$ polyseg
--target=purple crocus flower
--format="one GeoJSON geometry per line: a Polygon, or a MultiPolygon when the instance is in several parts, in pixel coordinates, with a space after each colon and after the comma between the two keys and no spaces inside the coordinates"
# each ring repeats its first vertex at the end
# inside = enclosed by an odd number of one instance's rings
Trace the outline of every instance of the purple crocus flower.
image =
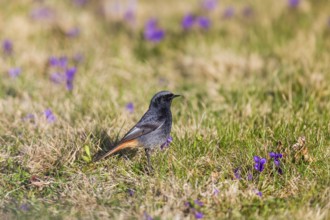
{"type": "Polygon", "coordinates": [[[204,216],[204,214],[200,212],[196,211],[195,214],[195,218],[198,219],[202,219],[204,216]]]}
{"type": "Polygon", "coordinates": [[[74,38],[79,36],[80,34],[80,29],[78,27],[74,27],[70,29],[66,32],[66,35],[71,38],[74,38]]]}
{"type": "Polygon", "coordinates": [[[165,34],[164,30],[158,27],[158,21],[155,19],[151,19],[149,20],[148,20],[145,26],[144,31],[144,38],[149,41],[152,42],[157,43],[164,39],[165,35],[165,34]]]}
{"type": "Polygon", "coordinates": [[[56,57],[51,56],[53,57],[49,57],[48,62],[50,66],[56,67],[58,64],[58,58],[56,57]]]}
{"type": "Polygon", "coordinates": [[[49,123],[51,123],[55,122],[56,118],[52,111],[50,110],[52,109],[46,109],[44,112],[46,119],[49,123]]]}
{"type": "Polygon", "coordinates": [[[65,69],[67,66],[68,62],[68,58],[65,56],[59,57],[55,57],[53,56],[49,58],[49,65],[52,67],[59,67],[65,69]]]}
{"type": "Polygon", "coordinates": [[[210,11],[216,8],[217,4],[218,1],[216,0],[203,0],[202,3],[202,7],[207,10],[210,11]]]}
{"type": "Polygon", "coordinates": [[[169,147],[169,146],[173,140],[171,136],[169,136],[166,141],[166,142],[161,145],[160,147],[162,150],[168,147],[169,147]]]}
{"type": "Polygon", "coordinates": [[[194,26],[196,19],[194,15],[189,13],[190,14],[186,14],[183,18],[182,21],[181,25],[182,23],[182,28],[185,30],[191,29],[194,26]]]}
{"type": "Polygon", "coordinates": [[[194,203],[199,206],[201,206],[199,207],[203,206],[203,202],[199,201],[201,200],[196,199],[195,201],[194,199],[194,203]]]}
{"type": "Polygon", "coordinates": [[[50,79],[53,83],[60,84],[64,82],[65,80],[65,75],[61,73],[55,72],[57,73],[52,73],[50,77],[50,79]]]}
{"type": "Polygon", "coordinates": [[[209,18],[202,16],[201,16],[197,18],[197,22],[199,26],[203,29],[208,29],[210,27],[211,23],[209,19],[209,18]]]}
{"type": "Polygon", "coordinates": [[[257,195],[260,197],[262,197],[262,192],[257,190],[256,192],[256,196],[257,195]]]}
{"type": "Polygon", "coordinates": [[[153,219],[145,210],[144,213],[144,220],[153,220],[153,219]]]}
{"type": "Polygon", "coordinates": [[[30,210],[30,206],[26,203],[25,203],[20,206],[20,210],[24,211],[25,212],[30,210]]]}
{"type": "Polygon", "coordinates": [[[291,8],[297,8],[299,6],[300,2],[300,0],[288,0],[288,6],[291,8]]]}
{"type": "Polygon", "coordinates": [[[129,113],[133,113],[134,111],[134,104],[131,102],[130,102],[126,104],[126,109],[129,113]]]}
{"type": "Polygon", "coordinates": [[[77,69],[74,67],[67,69],[65,73],[66,77],[66,84],[67,90],[72,91],[73,87],[73,83],[74,79],[77,69]]]}
{"type": "Polygon", "coordinates": [[[239,180],[240,178],[241,180],[240,170],[241,169],[237,168],[235,169],[234,170],[234,174],[235,178],[239,180]]]}
{"type": "Polygon", "coordinates": [[[127,190],[127,191],[130,197],[132,197],[134,194],[135,193],[134,190],[130,189],[127,190]]]}
{"type": "Polygon", "coordinates": [[[21,73],[21,68],[17,67],[9,69],[8,73],[10,77],[14,78],[18,77],[21,73]]]}
{"type": "Polygon", "coordinates": [[[55,14],[53,10],[54,9],[52,9],[48,7],[38,7],[40,8],[36,8],[31,11],[30,15],[32,19],[37,20],[50,20],[54,18],[55,14]]]}
{"type": "Polygon", "coordinates": [[[124,20],[130,23],[131,24],[133,24],[134,23],[136,19],[136,15],[134,11],[132,10],[127,10],[124,14],[124,20]]]}
{"type": "Polygon", "coordinates": [[[262,172],[264,170],[264,166],[266,162],[266,159],[265,158],[261,158],[258,156],[254,156],[255,166],[254,166],[257,171],[262,172]]]}
{"type": "Polygon", "coordinates": [[[280,167],[280,160],[283,156],[282,154],[273,152],[271,152],[269,153],[270,159],[271,157],[274,161],[274,163],[277,169],[278,173],[282,175],[283,174],[283,170],[280,167]]]}
{"type": "Polygon", "coordinates": [[[280,164],[280,158],[284,157],[283,156],[282,154],[273,152],[270,152],[269,154],[270,158],[273,158],[274,160],[274,164],[278,167],[280,164]]]}
{"type": "Polygon", "coordinates": [[[227,7],[224,12],[223,14],[223,18],[228,19],[234,16],[235,12],[235,9],[232,7],[227,7]]]}
{"type": "Polygon", "coordinates": [[[13,52],[13,45],[12,41],[8,40],[10,39],[5,39],[2,43],[2,48],[5,55],[11,55],[13,52]]]}
{"type": "Polygon", "coordinates": [[[137,0],[129,0],[126,2],[127,8],[126,7],[125,11],[123,15],[124,20],[130,24],[133,25],[135,24],[137,11],[137,0]]]}
{"type": "Polygon", "coordinates": [[[59,57],[58,62],[58,67],[64,68],[63,69],[67,67],[68,63],[68,58],[65,56],[61,56],[63,57],[59,57]]]}

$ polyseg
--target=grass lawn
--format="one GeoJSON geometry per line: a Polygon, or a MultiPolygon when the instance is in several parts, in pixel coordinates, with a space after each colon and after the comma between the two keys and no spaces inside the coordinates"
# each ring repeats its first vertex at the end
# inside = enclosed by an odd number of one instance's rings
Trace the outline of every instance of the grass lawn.
{"type": "Polygon", "coordinates": [[[251,219],[330,219],[330,0],[275,1],[253,0],[189,1],[161,0],[123,1],[107,0],[41,1],[26,0],[22,1],[0,1],[0,122],[0,219],[251,219]],[[160,90],[168,90],[184,96],[172,102],[173,125],[171,134],[174,140],[167,149],[154,151],[152,155],[153,174],[146,173],[147,160],[143,149],[129,150],[95,163],[91,162],[94,155],[103,153],[117,142],[140,118],[147,109],[152,96],[160,90]],[[150,29],[145,30],[145,24],[153,18],[156,22],[150,29]],[[193,14],[183,22],[183,17],[188,13],[193,14]]]}

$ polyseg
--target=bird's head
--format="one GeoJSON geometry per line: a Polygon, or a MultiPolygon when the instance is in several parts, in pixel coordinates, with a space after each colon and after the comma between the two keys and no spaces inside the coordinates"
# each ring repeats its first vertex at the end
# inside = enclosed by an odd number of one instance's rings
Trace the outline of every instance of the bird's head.
{"type": "Polygon", "coordinates": [[[168,91],[161,91],[154,95],[150,103],[150,107],[155,108],[166,108],[171,106],[171,103],[173,99],[180,96],[181,95],[176,95],[168,91]]]}

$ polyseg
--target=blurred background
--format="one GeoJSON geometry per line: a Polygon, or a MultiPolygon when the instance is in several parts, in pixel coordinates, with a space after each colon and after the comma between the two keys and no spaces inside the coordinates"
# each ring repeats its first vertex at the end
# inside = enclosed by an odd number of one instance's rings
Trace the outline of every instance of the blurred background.
{"type": "MultiPolygon", "coordinates": [[[[70,215],[84,210],[92,216],[113,216],[116,211],[123,218],[141,217],[145,211],[172,219],[185,208],[177,202],[177,195],[182,195],[182,199],[197,198],[199,190],[212,192],[215,185],[220,189],[220,196],[213,200],[205,195],[205,212],[208,216],[261,218],[273,215],[268,210],[290,210],[279,212],[283,218],[305,218],[305,204],[328,204],[327,197],[312,197],[327,191],[327,159],[329,142],[330,54],[330,0],[152,0],[28,0],[12,1],[0,0],[0,146],[0,189],[1,207],[7,206],[23,212],[39,203],[47,205],[64,201],[75,205],[70,215]],[[174,119],[172,147],[170,153],[158,154],[154,157],[158,176],[146,177],[141,174],[144,154],[131,161],[108,159],[108,166],[88,167],[91,155],[104,149],[104,139],[121,137],[144,113],[153,94],[161,90],[168,90],[185,96],[180,100],[175,100],[172,107],[174,119]],[[315,157],[306,161],[318,161],[319,166],[314,168],[287,163],[283,169],[284,175],[276,181],[271,171],[259,182],[247,182],[232,190],[233,182],[225,182],[233,176],[233,170],[239,167],[242,176],[249,172],[254,155],[267,156],[271,147],[281,140],[284,146],[291,147],[302,134],[315,157]],[[260,200],[254,201],[258,208],[242,205],[242,200],[249,204],[255,193],[250,190],[256,188],[264,192],[265,204],[260,200]],[[128,187],[135,187],[140,196],[123,200],[128,187]],[[126,213],[118,211],[119,201],[127,208],[126,213]],[[97,214],[86,211],[84,207],[97,207],[97,214]],[[272,202],[274,197],[285,198],[278,203],[272,202]],[[285,200],[295,195],[299,200],[285,200]],[[229,206],[233,213],[228,215],[229,206]],[[39,179],[43,179],[42,188],[39,179]]],[[[316,208],[308,213],[313,217],[320,212],[316,208]]],[[[48,211],[56,214],[61,206],[48,211]]]]}

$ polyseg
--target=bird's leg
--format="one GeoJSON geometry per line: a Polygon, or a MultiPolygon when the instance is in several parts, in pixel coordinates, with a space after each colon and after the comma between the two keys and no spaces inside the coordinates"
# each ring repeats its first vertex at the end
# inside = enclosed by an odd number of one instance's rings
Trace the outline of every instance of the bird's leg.
{"type": "Polygon", "coordinates": [[[146,156],[147,156],[148,170],[150,172],[154,171],[153,170],[150,160],[150,149],[149,148],[145,148],[146,156]]]}

